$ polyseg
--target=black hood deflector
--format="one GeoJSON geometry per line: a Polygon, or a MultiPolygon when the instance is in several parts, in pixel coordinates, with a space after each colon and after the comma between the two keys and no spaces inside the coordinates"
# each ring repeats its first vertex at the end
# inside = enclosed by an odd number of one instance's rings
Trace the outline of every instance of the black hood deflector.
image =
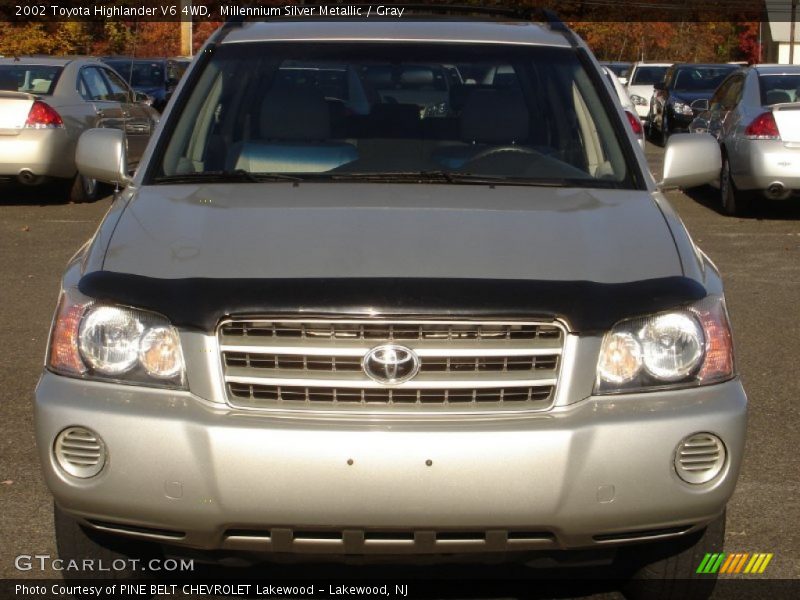
{"type": "Polygon", "coordinates": [[[386,278],[350,279],[212,279],[208,278],[160,279],[123,273],[98,271],[83,276],[78,284],[80,292],[95,300],[132,306],[163,314],[176,326],[212,332],[223,318],[231,316],[265,316],[282,315],[295,317],[325,315],[362,317],[415,316],[442,318],[521,318],[564,319],[573,332],[599,332],[608,330],[619,320],[669,309],[702,299],[707,295],[705,288],[695,280],[680,276],[611,284],[586,281],[544,281],[522,280],[386,278]]]}

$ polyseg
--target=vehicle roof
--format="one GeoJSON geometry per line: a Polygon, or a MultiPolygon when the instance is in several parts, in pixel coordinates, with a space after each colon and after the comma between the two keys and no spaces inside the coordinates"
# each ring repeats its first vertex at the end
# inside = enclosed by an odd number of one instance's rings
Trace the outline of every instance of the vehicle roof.
{"type": "Polygon", "coordinates": [[[760,74],[800,74],[800,65],[791,65],[769,64],[761,64],[759,65],[754,65],[752,68],[756,70],[760,74]]]}
{"type": "Polygon", "coordinates": [[[30,64],[43,65],[64,66],[72,62],[78,61],[99,62],[95,57],[85,56],[21,56],[17,57],[10,57],[0,58],[0,64],[30,64]]]}
{"type": "Polygon", "coordinates": [[[698,67],[705,68],[716,68],[723,67],[734,70],[742,67],[734,64],[724,63],[672,63],[676,68],[684,68],[682,67],[694,68],[698,67]]]}
{"type": "Polygon", "coordinates": [[[311,19],[246,22],[240,26],[230,28],[222,44],[266,41],[405,41],[491,43],[571,47],[564,34],[552,30],[547,24],[522,21],[455,20],[442,18],[427,20],[408,19],[402,21],[374,20],[370,21],[342,19],[336,20],[315,20],[311,19]]]}
{"type": "Polygon", "coordinates": [[[639,61],[634,63],[634,67],[644,66],[667,67],[671,66],[676,63],[671,62],[639,61]]]}

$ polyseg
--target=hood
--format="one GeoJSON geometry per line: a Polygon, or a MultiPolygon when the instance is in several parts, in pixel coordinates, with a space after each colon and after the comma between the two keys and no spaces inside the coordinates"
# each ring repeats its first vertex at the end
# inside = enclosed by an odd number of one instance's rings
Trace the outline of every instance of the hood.
{"type": "Polygon", "coordinates": [[[257,183],[144,186],[122,214],[107,249],[103,270],[159,278],[427,278],[579,280],[613,283],[682,275],[682,269],[674,242],[660,210],[647,192],[635,191],[475,185],[334,183],[278,183],[257,183]]]}

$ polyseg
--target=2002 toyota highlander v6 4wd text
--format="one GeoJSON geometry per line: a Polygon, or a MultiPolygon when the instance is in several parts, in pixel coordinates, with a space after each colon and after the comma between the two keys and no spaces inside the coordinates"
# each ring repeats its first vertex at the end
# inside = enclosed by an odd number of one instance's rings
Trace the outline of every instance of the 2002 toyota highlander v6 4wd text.
{"type": "Polygon", "coordinates": [[[84,175],[124,186],[94,236],[67,266],[36,401],[36,426],[41,462],[56,503],[56,532],[62,557],[133,551],[144,540],[166,553],[265,560],[272,555],[336,555],[342,560],[405,555],[406,560],[495,556],[614,559],[641,566],[640,575],[693,574],[698,553],[721,547],[725,508],[738,476],[744,447],[746,398],[734,367],[730,330],[719,273],[696,246],[659,189],[672,185],[699,185],[719,175],[717,142],[706,134],[672,136],[665,154],[664,180],[657,186],[597,63],[582,41],[557,20],[446,20],[430,17],[394,21],[280,21],[228,24],[212,37],[185,77],[134,177],[127,174],[123,139],[115,130],[91,130],[81,137],[77,159],[84,175]]]}

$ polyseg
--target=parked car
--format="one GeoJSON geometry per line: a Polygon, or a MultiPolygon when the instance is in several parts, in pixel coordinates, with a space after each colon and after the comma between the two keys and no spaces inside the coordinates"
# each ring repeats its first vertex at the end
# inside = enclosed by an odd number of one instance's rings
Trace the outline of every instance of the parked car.
{"type": "Polygon", "coordinates": [[[600,65],[608,68],[619,78],[623,85],[627,84],[628,79],[633,63],[622,61],[601,61],[600,65]]]}
{"type": "Polygon", "coordinates": [[[641,148],[645,149],[645,135],[643,126],[636,112],[636,109],[625,88],[613,72],[607,67],[602,67],[607,78],[613,88],[620,105],[641,148]]]}
{"type": "Polygon", "coordinates": [[[62,58],[22,57],[0,59],[0,180],[17,181],[26,185],[40,185],[52,179],[65,182],[68,198],[75,203],[96,199],[98,192],[95,180],[78,175],[75,160],[75,149],[79,136],[87,129],[101,127],[119,129],[125,136],[130,158],[129,167],[134,168],[142,154],[159,115],[140,101],[119,75],[94,58],[62,58]]]}
{"type": "Polygon", "coordinates": [[[800,67],[784,65],[759,65],[736,71],[723,81],[712,97],[706,110],[700,113],[690,126],[691,131],[711,134],[719,140],[722,157],[720,184],[721,206],[728,215],[745,214],[757,198],[786,200],[800,192],[800,67]]]}
{"type": "Polygon", "coordinates": [[[650,105],[654,90],[654,85],[663,81],[665,75],[668,68],[673,63],[663,63],[635,62],[631,70],[627,85],[627,90],[632,102],[635,105],[637,114],[642,121],[646,122],[649,117],[650,105]]]}
{"type": "Polygon", "coordinates": [[[725,77],[738,68],[736,65],[722,64],[698,64],[678,63],[668,68],[663,81],[655,84],[647,122],[648,132],[651,136],[657,135],[664,145],[672,133],[687,132],[690,124],[703,104],[692,104],[698,101],[708,100],[725,77]]]}
{"type": "Polygon", "coordinates": [[[189,64],[191,59],[181,58],[157,58],[135,59],[119,57],[106,57],[101,60],[120,74],[125,81],[135,90],[152,98],[152,106],[160,112],[164,109],[179,81],[189,64]]]}
{"type": "MultiPolygon", "coordinates": [[[[714,576],[696,572],[703,555],[722,549],[726,504],[736,485],[744,448],[746,397],[736,373],[721,279],[713,263],[698,249],[657,185],[587,45],[558,20],[439,19],[422,14],[402,21],[282,20],[227,25],[213,35],[165,112],[163,125],[132,180],[128,175],[122,134],[114,130],[91,130],[81,137],[77,159],[85,175],[125,186],[93,238],[67,266],[36,399],[36,436],[45,480],[56,500],[56,535],[60,558],[116,557],[162,551],[217,561],[260,562],[277,555],[369,560],[539,558],[607,565],[641,577],[683,577],[704,587],[714,576]],[[301,59],[317,65],[349,65],[357,73],[389,69],[403,96],[381,89],[367,115],[332,112],[323,89],[280,78],[282,67],[301,59]],[[420,65],[449,65],[478,83],[444,114],[420,109],[439,86],[420,65]]],[[[703,184],[716,178],[721,162],[713,136],[675,135],[665,151],[664,186],[703,184]]],[[[679,599],[688,589],[669,584],[679,599]]]]}

